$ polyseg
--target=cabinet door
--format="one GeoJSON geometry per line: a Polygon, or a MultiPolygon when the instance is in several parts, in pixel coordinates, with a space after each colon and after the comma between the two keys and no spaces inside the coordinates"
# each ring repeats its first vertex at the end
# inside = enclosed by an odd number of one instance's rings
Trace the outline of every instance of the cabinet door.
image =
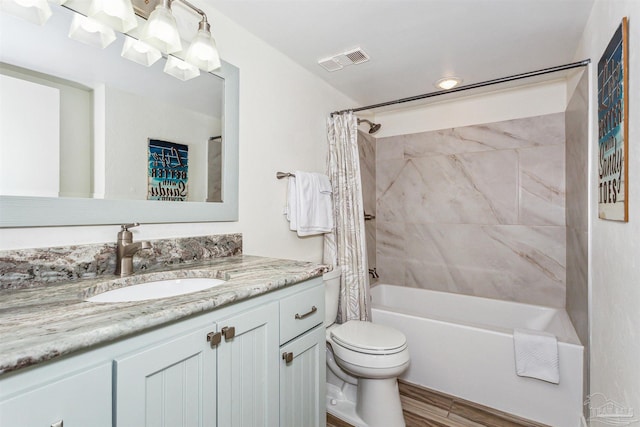
{"type": "Polygon", "coordinates": [[[174,427],[179,426],[216,427],[216,348],[212,349],[207,340],[207,334],[214,331],[214,325],[181,336],[164,343],[116,360],[116,409],[116,427],[174,427]]]}
{"type": "Polygon", "coordinates": [[[111,427],[111,397],[112,393],[111,382],[111,364],[106,364],[98,367],[69,376],[62,379],[42,386],[13,398],[0,402],[0,427],[46,427],[64,424],[65,427],[111,427]]]}
{"type": "Polygon", "coordinates": [[[324,325],[320,325],[314,329],[281,347],[280,374],[280,423],[281,427],[316,426],[326,426],[325,377],[326,364],[325,341],[325,330],[324,325]]]}
{"type": "Polygon", "coordinates": [[[279,421],[278,406],[278,302],[273,302],[218,322],[219,329],[224,335],[225,327],[235,329],[233,338],[223,338],[223,342],[218,347],[218,425],[226,427],[277,426],[279,421]]]}

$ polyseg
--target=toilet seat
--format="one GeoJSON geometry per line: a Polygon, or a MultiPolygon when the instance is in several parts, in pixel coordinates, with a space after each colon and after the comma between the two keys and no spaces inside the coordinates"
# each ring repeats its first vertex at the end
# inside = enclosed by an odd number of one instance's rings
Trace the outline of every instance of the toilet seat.
{"type": "Polygon", "coordinates": [[[331,329],[330,334],[333,342],[338,345],[349,350],[370,355],[386,355],[395,354],[400,352],[407,348],[406,337],[399,330],[382,325],[374,324],[370,322],[353,320],[331,329]]]}

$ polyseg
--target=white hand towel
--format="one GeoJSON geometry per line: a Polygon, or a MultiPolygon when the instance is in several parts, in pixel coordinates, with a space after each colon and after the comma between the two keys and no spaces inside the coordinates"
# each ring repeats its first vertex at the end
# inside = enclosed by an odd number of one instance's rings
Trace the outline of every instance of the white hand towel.
{"type": "Polygon", "coordinates": [[[332,190],[331,183],[328,176],[323,174],[315,174],[318,179],[318,186],[320,193],[325,194],[331,194],[332,190]]]}
{"type": "Polygon", "coordinates": [[[295,176],[290,176],[288,182],[287,203],[286,212],[286,217],[290,224],[290,231],[296,231],[297,229],[298,205],[297,201],[296,178],[295,176]]]}
{"type": "Polygon", "coordinates": [[[530,377],[556,384],[559,384],[559,365],[557,340],[554,335],[545,332],[529,330],[514,329],[514,352],[515,356],[516,372],[518,376],[530,377]]]}
{"type": "Polygon", "coordinates": [[[332,207],[331,186],[328,177],[322,174],[296,171],[296,196],[297,209],[296,228],[299,236],[306,236],[325,233],[332,231],[334,225],[332,207]]]}

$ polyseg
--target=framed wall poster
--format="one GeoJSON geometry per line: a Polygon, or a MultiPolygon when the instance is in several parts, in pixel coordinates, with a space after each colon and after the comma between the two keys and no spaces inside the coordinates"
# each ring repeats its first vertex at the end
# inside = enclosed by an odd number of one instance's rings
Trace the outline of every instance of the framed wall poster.
{"type": "Polygon", "coordinates": [[[602,219],[628,222],[628,216],[628,98],[628,22],[626,16],[617,29],[598,63],[598,147],[599,151],[598,170],[598,200],[598,216],[602,219]]]}
{"type": "Polygon", "coordinates": [[[148,188],[147,199],[152,200],[175,201],[187,201],[188,197],[188,146],[186,145],[153,139],[149,139],[148,160],[148,188]]]}

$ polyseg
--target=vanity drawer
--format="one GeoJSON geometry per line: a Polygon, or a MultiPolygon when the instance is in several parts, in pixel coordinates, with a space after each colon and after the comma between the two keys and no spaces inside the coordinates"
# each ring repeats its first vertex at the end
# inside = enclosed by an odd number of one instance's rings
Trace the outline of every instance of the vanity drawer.
{"type": "Polygon", "coordinates": [[[311,329],[324,321],[325,299],[324,284],[308,289],[280,300],[280,344],[283,344],[311,329]]]}
{"type": "Polygon", "coordinates": [[[110,427],[112,423],[112,363],[106,363],[98,367],[64,377],[56,381],[44,384],[32,390],[0,402],[0,426],[12,427],[51,426],[78,427],[110,427]]]}

